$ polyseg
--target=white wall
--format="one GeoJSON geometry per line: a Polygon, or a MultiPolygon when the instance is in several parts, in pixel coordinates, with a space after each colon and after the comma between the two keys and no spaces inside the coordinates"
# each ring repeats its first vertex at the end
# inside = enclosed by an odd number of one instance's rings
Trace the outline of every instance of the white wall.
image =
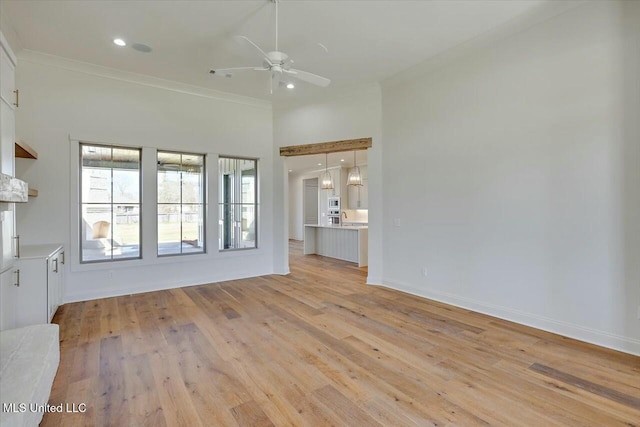
{"type": "MultiPolygon", "coordinates": [[[[21,97],[21,107],[17,113],[17,134],[38,151],[39,160],[18,160],[17,174],[39,190],[39,195],[18,209],[18,229],[23,244],[62,242],[68,249],[76,224],[71,222],[70,193],[77,190],[70,188],[71,169],[70,136],[88,141],[210,153],[209,172],[216,174],[215,155],[220,154],[258,157],[260,178],[260,250],[220,254],[217,250],[217,240],[208,241],[208,255],[156,259],[152,256],[142,261],[119,262],[80,267],[76,258],[67,269],[66,301],[85,299],[267,274],[274,271],[273,206],[273,151],[271,106],[266,102],[230,96],[226,100],[213,93],[199,93],[183,86],[170,89],[159,87],[169,82],[151,80],[147,85],[141,77],[26,52],[20,57],[17,74],[21,97]]],[[[209,211],[207,228],[217,229],[217,187],[209,191],[209,211]]],[[[148,208],[144,220],[149,226],[156,211],[148,208]]],[[[155,254],[155,248],[142,248],[155,254]]]]}
{"type": "MultiPolygon", "coordinates": [[[[382,183],[381,93],[378,84],[361,89],[326,98],[313,100],[303,104],[274,106],[274,143],[277,147],[367,137],[373,137],[373,148],[368,150],[369,186],[369,275],[368,282],[380,282],[382,275],[382,183]]],[[[287,218],[288,228],[296,228],[295,223],[291,226],[291,221],[287,218]]],[[[288,196],[296,195],[296,190],[292,193],[287,189],[288,196]]],[[[289,214],[289,209],[286,204],[283,209],[289,214]]],[[[292,180],[287,180],[289,186],[292,180]]]]}
{"type": "Polygon", "coordinates": [[[439,67],[425,75],[402,82],[393,79],[383,85],[384,251],[384,283],[388,286],[600,344],[640,354],[640,321],[637,317],[640,304],[640,82],[640,2],[590,2],[439,67]]]}

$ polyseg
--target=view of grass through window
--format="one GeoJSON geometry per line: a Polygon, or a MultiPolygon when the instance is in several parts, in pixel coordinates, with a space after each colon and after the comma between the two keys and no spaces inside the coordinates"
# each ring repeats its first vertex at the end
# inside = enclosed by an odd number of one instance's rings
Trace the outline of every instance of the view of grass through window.
{"type": "Polygon", "coordinates": [[[81,242],[80,246],[81,262],[92,262],[120,259],[141,258],[140,246],[141,239],[140,230],[140,175],[141,153],[140,149],[85,144],[81,144],[81,189],[80,193],[81,217],[81,242]]]}
{"type": "Polygon", "coordinates": [[[158,255],[169,255],[203,253],[205,249],[205,212],[204,201],[205,187],[204,182],[205,160],[204,155],[158,151],[157,161],[158,229],[158,255]]]}

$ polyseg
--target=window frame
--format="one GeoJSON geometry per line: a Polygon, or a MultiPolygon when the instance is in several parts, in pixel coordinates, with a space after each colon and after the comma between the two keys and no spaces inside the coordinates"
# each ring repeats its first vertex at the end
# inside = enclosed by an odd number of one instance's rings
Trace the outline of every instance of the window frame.
{"type": "MultiPolygon", "coordinates": [[[[156,247],[156,258],[163,258],[181,256],[206,255],[208,246],[207,241],[207,218],[208,214],[207,203],[208,186],[207,181],[207,153],[200,153],[158,149],[155,150],[156,164],[155,172],[156,190],[155,212],[156,216],[156,233],[155,237],[156,247]],[[157,166],[157,161],[159,153],[164,153],[186,155],[201,156],[203,160],[202,169],[202,188],[201,192],[202,200],[202,220],[203,250],[198,252],[189,252],[185,253],[181,251],[180,253],[165,254],[159,254],[159,224],[158,220],[159,206],[168,204],[170,203],[160,203],[158,200],[158,181],[159,170],[157,166]]],[[[181,219],[181,238],[182,236],[182,217],[181,219]]],[[[183,205],[182,200],[179,205],[183,205]]]]}
{"type": "MultiPolygon", "coordinates": [[[[126,146],[111,144],[85,142],[81,140],[78,143],[78,189],[78,220],[77,224],[78,228],[78,256],[80,265],[86,265],[117,262],[143,260],[143,157],[143,147],[126,146]],[[110,259],[83,260],[83,218],[82,211],[84,203],[82,194],[83,186],[83,146],[103,147],[112,149],[117,149],[134,150],[138,151],[139,166],[138,173],[138,204],[139,208],[138,235],[138,257],[114,258],[112,254],[110,259]]],[[[111,187],[111,197],[112,215],[113,217],[113,167],[111,167],[112,174],[111,187]]],[[[111,227],[113,231],[113,220],[111,227]]],[[[108,204],[106,203],[95,203],[98,204],[108,204]]]]}
{"type": "MultiPolygon", "coordinates": [[[[228,248],[229,249],[220,248],[220,242],[224,237],[224,229],[222,235],[218,235],[218,240],[217,244],[218,248],[218,253],[221,254],[244,251],[255,251],[260,249],[259,244],[259,227],[260,221],[259,208],[260,204],[259,169],[259,158],[253,157],[228,155],[218,154],[217,171],[218,186],[217,217],[218,224],[221,219],[219,207],[225,204],[225,203],[221,201],[222,193],[220,193],[221,180],[223,176],[220,170],[220,159],[241,160],[247,160],[255,162],[255,179],[254,186],[255,196],[253,206],[254,204],[255,218],[255,243],[254,247],[228,248]]],[[[242,203],[234,203],[233,205],[237,205],[242,206],[242,203]]]]}

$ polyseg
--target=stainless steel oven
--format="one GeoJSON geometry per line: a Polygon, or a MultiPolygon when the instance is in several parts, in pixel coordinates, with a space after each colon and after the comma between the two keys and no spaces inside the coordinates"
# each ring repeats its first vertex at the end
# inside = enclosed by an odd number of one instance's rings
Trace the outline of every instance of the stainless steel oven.
{"type": "Polygon", "coordinates": [[[329,225],[340,225],[341,218],[340,201],[340,197],[334,196],[328,197],[328,207],[327,216],[329,225]]]}

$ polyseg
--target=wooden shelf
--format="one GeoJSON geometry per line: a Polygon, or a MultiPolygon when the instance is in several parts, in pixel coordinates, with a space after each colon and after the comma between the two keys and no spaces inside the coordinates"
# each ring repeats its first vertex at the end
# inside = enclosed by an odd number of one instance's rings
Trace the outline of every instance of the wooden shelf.
{"type": "Polygon", "coordinates": [[[21,158],[32,159],[37,159],[38,155],[36,151],[26,143],[23,141],[15,141],[15,157],[21,158]]]}
{"type": "MultiPolygon", "coordinates": [[[[38,157],[38,153],[33,148],[23,141],[15,141],[15,158],[35,159],[39,158],[38,157]]],[[[28,190],[28,197],[38,197],[38,190],[30,187],[28,190]]]]}

